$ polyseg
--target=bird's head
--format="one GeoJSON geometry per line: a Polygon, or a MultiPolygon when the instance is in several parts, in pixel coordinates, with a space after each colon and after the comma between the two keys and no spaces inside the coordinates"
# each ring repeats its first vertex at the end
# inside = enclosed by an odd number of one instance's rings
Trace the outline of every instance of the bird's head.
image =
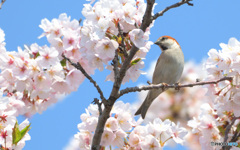
{"type": "Polygon", "coordinates": [[[162,51],[166,51],[165,50],[177,47],[180,47],[179,43],[173,38],[169,36],[162,36],[159,38],[158,39],[154,44],[158,45],[161,49],[162,51]]]}

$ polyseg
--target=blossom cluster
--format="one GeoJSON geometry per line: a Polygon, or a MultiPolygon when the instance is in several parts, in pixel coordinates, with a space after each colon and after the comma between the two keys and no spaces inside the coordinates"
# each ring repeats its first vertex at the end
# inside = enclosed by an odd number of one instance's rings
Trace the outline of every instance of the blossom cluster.
{"type": "MultiPolygon", "coordinates": [[[[30,140],[31,138],[29,134],[27,133],[23,136],[21,140],[16,144],[13,144],[13,135],[14,137],[13,130],[17,120],[16,115],[17,109],[13,108],[11,108],[11,101],[15,100],[12,98],[11,98],[10,102],[8,97],[2,97],[3,94],[1,90],[0,92],[0,147],[3,148],[7,149],[12,149],[21,150],[25,145],[25,141],[30,140]]],[[[19,125],[19,129],[21,130],[27,126],[29,125],[29,123],[28,119],[26,119],[19,125]]]]}
{"type": "MultiPolygon", "coordinates": [[[[240,122],[239,118],[240,114],[239,91],[239,76],[240,72],[239,68],[240,58],[240,42],[234,38],[230,38],[228,44],[220,43],[221,50],[211,49],[208,53],[208,58],[204,66],[208,74],[206,80],[211,80],[223,78],[227,76],[229,77],[233,77],[233,81],[227,81],[219,83],[215,85],[211,85],[207,86],[208,90],[206,94],[208,98],[207,104],[202,104],[201,109],[201,114],[188,122],[188,124],[192,129],[192,133],[199,137],[199,141],[203,149],[221,149],[220,145],[216,147],[211,146],[209,141],[216,142],[223,142],[227,135],[228,137],[227,142],[235,142],[239,143],[239,139],[235,137],[239,129],[238,129],[240,122]],[[226,132],[227,128],[229,128],[229,132],[226,132]],[[232,124],[232,126],[228,125],[232,124]]],[[[236,146],[231,149],[238,149],[236,146]]]]}
{"type": "MultiPolygon", "coordinates": [[[[104,129],[100,145],[106,149],[110,148],[123,149],[137,149],[141,150],[160,149],[168,144],[177,143],[183,144],[184,138],[187,134],[187,130],[179,125],[174,123],[167,119],[163,122],[160,118],[156,118],[150,123],[143,125],[141,117],[137,122],[134,118],[133,113],[136,110],[128,103],[124,103],[121,101],[116,102],[106,123],[104,129]]],[[[81,122],[78,126],[79,132],[75,136],[75,144],[78,145],[76,149],[90,149],[93,136],[95,130],[97,125],[97,121],[99,114],[98,106],[90,104],[90,105],[84,114],[81,115],[81,122]]]]}
{"type": "MultiPolygon", "coordinates": [[[[184,127],[190,132],[185,139],[186,140],[185,145],[191,149],[201,149],[198,137],[191,133],[191,129],[188,125],[188,121],[192,118],[197,116],[201,114],[200,106],[205,103],[210,101],[206,95],[207,89],[200,86],[197,86],[192,88],[182,88],[179,90],[169,89],[162,93],[154,100],[152,105],[151,105],[145,118],[145,122],[152,122],[155,118],[168,119],[175,122],[179,121],[183,127],[184,127]]],[[[196,80],[201,81],[207,77],[206,73],[203,69],[202,64],[198,64],[192,61],[190,61],[185,63],[183,73],[181,78],[179,82],[181,84],[187,84],[196,82],[196,80]]],[[[138,94],[138,102],[134,104],[136,108],[140,106],[139,100],[143,101],[146,96],[148,91],[143,91],[138,94]]],[[[154,61],[149,68],[146,75],[149,80],[151,80],[153,72],[155,67],[156,61],[154,61]]]]}
{"type": "Polygon", "coordinates": [[[146,7],[144,0],[118,0],[114,1],[100,0],[93,5],[89,4],[85,4],[82,13],[85,18],[81,27],[78,20],[72,19],[65,14],[60,14],[59,18],[55,18],[50,21],[47,19],[43,19],[39,27],[43,29],[43,34],[38,38],[46,37],[50,45],[39,46],[35,43],[23,48],[18,47],[18,51],[6,51],[4,33],[1,29],[0,31],[0,86],[3,95],[8,98],[7,111],[15,110],[13,116],[23,115],[27,116],[31,116],[37,113],[41,113],[48,108],[51,104],[56,103],[61,96],[77,90],[79,86],[83,81],[85,77],[82,73],[71,65],[63,56],[69,58],[72,62],[81,64],[85,71],[90,75],[94,74],[95,69],[102,71],[105,67],[112,71],[107,77],[106,80],[114,81],[114,77],[113,68],[110,62],[117,56],[117,67],[121,68],[122,64],[126,58],[133,44],[140,49],[134,57],[124,78],[123,83],[130,80],[135,81],[144,72],[139,69],[144,68],[144,62],[142,61],[149,50],[152,42],[148,41],[150,28],[145,32],[139,29],[146,7]]]}
{"type": "Polygon", "coordinates": [[[93,6],[90,4],[85,4],[82,13],[85,18],[83,21],[83,26],[80,27],[78,21],[74,20],[70,22],[70,18],[65,15],[67,14],[61,14],[58,19],[54,19],[50,22],[48,19],[43,19],[40,26],[45,31],[40,37],[46,36],[51,46],[58,50],[59,54],[63,53],[66,57],[70,58],[74,62],[79,62],[89,74],[93,74],[95,69],[103,70],[105,65],[108,70],[112,71],[106,78],[107,81],[114,81],[113,67],[109,61],[112,61],[115,55],[115,51],[117,51],[118,63],[118,67],[120,68],[122,63],[125,59],[124,52],[128,53],[133,44],[140,49],[133,59],[124,79],[123,78],[123,83],[131,80],[135,82],[143,71],[139,70],[144,67],[144,62],[142,61],[149,50],[152,42],[148,41],[149,35],[150,34],[149,29],[145,32],[139,29],[145,11],[146,5],[143,0],[136,0],[125,1],[119,0],[113,1],[101,0],[96,2],[93,6]],[[119,31],[123,31],[121,35],[119,31]]]}
{"type": "Polygon", "coordinates": [[[135,82],[143,71],[139,70],[144,67],[144,62],[141,60],[144,59],[146,54],[149,50],[152,42],[148,41],[149,36],[150,32],[148,27],[146,33],[139,29],[141,25],[142,20],[146,7],[146,3],[142,0],[114,0],[116,1],[98,0],[93,6],[90,4],[85,4],[82,13],[85,18],[87,18],[83,21],[83,25],[80,31],[80,35],[81,39],[79,41],[80,47],[80,51],[84,54],[83,58],[87,59],[92,68],[101,70],[102,72],[104,65],[108,65],[105,67],[112,72],[107,76],[106,81],[114,81],[113,66],[108,62],[114,59],[116,49],[117,51],[118,63],[117,67],[121,68],[122,62],[126,59],[126,55],[123,53],[128,53],[131,48],[133,44],[139,48],[138,53],[134,57],[128,70],[123,80],[123,84],[124,83],[130,80],[130,79],[135,82]],[[122,30],[122,33],[118,32],[122,30]]]}
{"type": "MultiPolygon", "coordinates": [[[[29,46],[25,46],[23,50],[19,47],[17,52],[14,51],[10,52],[5,49],[1,49],[0,64],[1,73],[0,74],[0,82],[1,90],[8,94],[9,97],[15,97],[17,94],[17,100],[11,102],[12,106],[18,109],[17,115],[23,115],[30,116],[36,113],[40,113],[45,110],[46,110],[48,106],[56,102],[60,94],[67,94],[73,91],[76,91],[81,82],[84,80],[84,75],[77,69],[70,65],[66,64],[66,60],[63,59],[59,50],[54,47],[42,46],[38,46],[37,44],[33,44],[29,46]]],[[[70,27],[71,23],[66,19],[62,19],[62,23],[68,24],[70,27]]]]}
{"type": "MultiPolygon", "coordinates": [[[[40,46],[36,44],[33,44],[29,46],[25,46],[24,49],[18,48],[18,52],[12,51],[11,52],[7,51],[5,47],[4,37],[4,33],[1,29],[0,41],[0,54],[0,67],[1,71],[0,76],[0,87],[3,95],[7,98],[6,107],[7,107],[4,111],[4,116],[11,114],[11,116],[15,117],[19,115],[24,115],[28,117],[33,115],[36,113],[40,113],[48,108],[52,104],[56,102],[62,95],[71,93],[72,91],[76,91],[78,87],[85,77],[81,72],[72,66],[67,63],[65,59],[62,58],[62,54],[61,50],[56,47],[52,46],[40,46]]],[[[74,26],[75,21],[70,22],[69,17],[66,16],[66,14],[62,14],[57,22],[58,22],[67,26],[74,26]]],[[[4,137],[5,142],[12,143],[10,137],[10,130],[4,137]],[[9,138],[5,136],[9,134],[9,138]]],[[[5,125],[2,127],[4,132],[7,128],[12,129],[15,124],[11,124],[11,128],[5,125]]],[[[3,143],[2,146],[7,145],[3,143]]]]}
{"type": "MultiPolygon", "coordinates": [[[[108,69],[112,70],[111,61],[114,57],[116,50],[119,58],[118,67],[120,67],[125,58],[121,51],[126,50],[127,54],[134,43],[139,49],[139,51],[135,56],[125,77],[124,82],[129,81],[129,79],[136,80],[142,72],[140,69],[144,66],[143,59],[150,48],[151,42],[148,41],[149,31],[144,32],[136,27],[141,26],[141,21],[145,10],[146,4],[142,1],[117,1],[111,2],[104,0],[100,0],[93,5],[85,4],[82,13],[86,18],[83,22],[83,26],[80,26],[78,21],[69,17],[65,14],[61,14],[58,19],[52,19],[52,21],[45,19],[42,20],[40,26],[44,32],[40,37],[46,36],[51,46],[40,46],[35,43],[29,46],[25,46],[24,49],[19,47],[17,52],[14,51],[10,52],[6,51],[5,47],[1,45],[0,67],[1,71],[0,76],[0,82],[1,90],[10,95],[17,93],[18,99],[17,105],[19,114],[24,114],[29,116],[44,111],[51,104],[56,102],[60,94],[68,94],[76,90],[85,78],[83,74],[69,63],[62,55],[66,56],[73,62],[81,64],[88,74],[93,74],[95,69],[103,70],[104,66],[108,69]],[[122,29],[123,35],[119,34],[118,25],[122,29]],[[121,43],[124,43],[122,49],[119,48],[121,43]]],[[[114,80],[113,71],[107,78],[107,80],[114,80]]]]}
{"type": "Polygon", "coordinates": [[[239,106],[240,108],[239,89],[239,83],[240,83],[239,79],[240,69],[239,71],[240,57],[240,43],[237,39],[233,38],[230,38],[228,44],[221,43],[220,46],[222,49],[218,51],[215,49],[211,49],[208,53],[209,57],[205,65],[206,69],[208,73],[208,78],[209,80],[214,79],[219,79],[224,77],[227,76],[233,77],[233,78],[232,82],[228,81],[224,82],[226,83],[219,84],[215,86],[211,86],[209,89],[209,95],[218,95],[215,97],[213,96],[213,101],[216,111],[217,109],[220,116],[223,112],[228,111],[226,112],[232,111],[236,117],[240,117],[240,111],[239,106]]]}
{"type": "MultiPolygon", "coordinates": [[[[196,135],[196,136],[200,136],[199,139],[200,144],[202,149],[207,150],[214,149],[216,148],[211,145],[211,142],[223,142],[223,137],[221,136],[222,134],[219,129],[218,126],[220,126],[223,121],[227,121],[222,119],[220,121],[219,119],[221,118],[217,118],[217,114],[215,110],[207,103],[205,103],[201,105],[200,110],[201,108],[201,113],[195,118],[194,116],[193,119],[188,122],[188,127],[189,125],[192,129],[192,133],[196,135]]],[[[222,147],[216,147],[220,149],[222,147]]]]}
{"type": "MultiPolygon", "coordinates": [[[[26,140],[30,140],[30,136],[27,132],[23,137],[20,137],[21,140],[15,143],[13,140],[13,136],[15,136],[15,133],[13,133],[13,129],[17,129],[15,127],[16,121],[17,123],[17,118],[16,118],[22,109],[20,108],[23,106],[23,102],[19,101],[18,97],[21,97],[20,93],[15,92],[10,94],[4,95],[3,90],[7,89],[3,87],[3,80],[4,80],[2,76],[0,76],[0,126],[0,147],[4,149],[14,149],[19,150],[23,148],[26,140]]],[[[5,36],[4,32],[0,28],[0,54],[1,52],[0,59],[0,64],[1,62],[0,69],[4,69],[3,65],[7,64],[3,64],[4,60],[4,55],[6,51],[5,44],[6,46],[5,40],[5,36]]],[[[19,126],[20,131],[21,130],[25,128],[25,127],[29,125],[29,123],[28,119],[25,119],[19,126]]],[[[8,79],[8,81],[10,80],[12,79],[8,79]]],[[[12,83],[14,82],[13,80],[12,83]]]]}

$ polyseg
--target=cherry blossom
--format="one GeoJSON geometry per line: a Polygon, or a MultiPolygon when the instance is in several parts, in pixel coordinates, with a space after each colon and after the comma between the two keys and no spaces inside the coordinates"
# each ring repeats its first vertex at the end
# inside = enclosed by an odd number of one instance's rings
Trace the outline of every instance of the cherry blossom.
{"type": "Polygon", "coordinates": [[[219,149],[222,147],[213,147],[208,141],[217,142],[223,142],[226,136],[223,134],[228,134],[228,140],[232,138],[236,131],[237,125],[239,121],[237,118],[236,122],[232,126],[227,133],[227,129],[224,125],[232,123],[233,118],[240,116],[239,105],[239,63],[238,56],[240,48],[240,42],[235,38],[230,38],[228,44],[220,43],[221,50],[212,49],[208,52],[209,57],[204,65],[204,67],[208,74],[206,80],[218,79],[227,76],[233,77],[233,81],[228,81],[222,82],[216,85],[212,85],[208,86],[208,90],[206,94],[209,98],[208,103],[202,104],[201,107],[199,116],[195,117],[187,123],[192,129],[192,133],[198,138],[201,145],[202,149],[219,149]]]}
{"type": "Polygon", "coordinates": [[[156,139],[151,135],[147,135],[145,138],[145,140],[142,145],[143,146],[141,146],[143,150],[159,150],[161,147],[160,143],[156,140],[158,139],[156,139]]]}
{"type": "Polygon", "coordinates": [[[50,48],[47,47],[39,51],[40,56],[39,57],[38,56],[36,60],[41,67],[46,68],[50,66],[50,65],[54,65],[53,66],[59,62],[58,58],[56,57],[59,55],[57,50],[55,48],[51,47],[53,48],[50,48]]]}
{"type": "MultiPolygon", "coordinates": [[[[57,102],[59,95],[65,95],[77,90],[79,86],[85,78],[83,74],[75,68],[62,56],[66,56],[73,62],[81,64],[89,75],[94,74],[96,68],[102,71],[106,68],[111,71],[105,80],[114,81],[114,75],[112,61],[115,56],[118,58],[117,66],[120,70],[125,59],[123,52],[129,53],[134,44],[139,49],[137,53],[134,57],[124,78],[123,83],[131,81],[135,82],[143,72],[144,63],[144,59],[152,44],[149,40],[150,28],[153,27],[153,23],[145,32],[139,29],[146,6],[146,3],[142,0],[118,0],[114,1],[102,0],[96,1],[92,0],[89,4],[85,4],[82,13],[85,18],[82,27],[76,19],[72,19],[64,13],[51,20],[44,18],[39,26],[43,31],[39,38],[46,37],[49,44],[42,46],[35,43],[29,46],[19,47],[17,52],[10,52],[5,50],[4,33],[0,28],[0,66],[1,70],[0,75],[0,83],[1,91],[0,96],[4,95],[0,103],[0,107],[2,120],[7,120],[1,132],[2,137],[0,141],[1,146],[7,140],[7,148],[12,149],[23,149],[25,141],[30,139],[28,133],[17,146],[12,146],[12,129],[16,120],[16,116],[21,115],[29,117],[37,113],[41,113],[51,105],[57,102]],[[120,35],[118,25],[121,29],[124,35],[120,35]],[[121,44],[125,44],[125,49],[121,44]]],[[[144,120],[134,118],[133,113],[137,110],[129,104],[119,101],[115,103],[104,129],[101,142],[101,146],[106,148],[111,147],[116,147],[124,149],[129,149],[134,148],[141,149],[160,149],[171,142],[182,143],[187,133],[186,129],[180,126],[167,119],[161,120],[162,116],[167,117],[170,111],[166,111],[161,114],[157,112],[155,107],[151,113],[159,114],[153,118],[144,120]]],[[[90,149],[91,142],[95,131],[99,115],[98,107],[91,104],[81,116],[81,122],[78,126],[79,132],[74,136],[79,149],[90,149]]],[[[208,53],[211,58],[206,66],[211,70],[215,68],[215,74],[211,75],[217,78],[223,76],[227,73],[234,73],[238,72],[237,64],[239,57],[233,58],[234,52],[224,56],[215,51],[213,51],[208,53]],[[221,61],[217,62],[215,56],[220,56],[221,61]],[[212,60],[216,61],[212,64],[212,60]],[[229,70],[221,71],[229,68],[229,70]],[[219,76],[215,76],[218,72],[219,76]]],[[[202,121],[194,127],[206,129],[206,124],[210,122],[214,127],[209,138],[219,137],[219,132],[216,127],[218,125],[213,118],[204,120],[203,118],[196,118],[202,121]]],[[[168,107],[175,106],[173,102],[165,100],[171,96],[165,94],[161,107],[166,109],[168,107]]],[[[233,100],[222,110],[230,110],[232,104],[238,104],[238,95],[235,95],[233,100]]],[[[230,43],[232,48],[239,47],[239,41],[232,39],[230,43]]],[[[30,123],[26,120],[20,126],[21,129],[30,123]]],[[[221,53],[228,52],[226,45],[221,44],[224,49],[221,53]]],[[[180,102],[181,96],[177,95],[176,101],[180,102]]],[[[203,136],[205,136],[205,132],[201,129],[203,136]]],[[[233,110],[236,115],[238,110],[233,110]]],[[[185,97],[189,97],[186,93],[185,97]]],[[[217,107],[223,107],[223,105],[217,107]]]]}
{"type": "MultiPolygon", "coordinates": [[[[12,139],[13,133],[13,129],[17,120],[16,116],[18,115],[18,111],[17,107],[15,100],[9,100],[10,98],[5,96],[1,96],[3,95],[3,93],[0,89],[0,127],[1,125],[0,132],[0,146],[1,144],[2,148],[11,149],[22,149],[25,145],[25,141],[30,140],[31,138],[29,134],[27,132],[18,143],[17,145],[13,145],[13,137],[12,139]],[[15,105],[12,104],[15,102],[15,105]]],[[[19,130],[21,130],[27,126],[29,125],[29,123],[28,119],[25,119],[19,126],[19,130]]]]}
{"type": "Polygon", "coordinates": [[[216,49],[210,49],[208,53],[209,58],[208,58],[207,62],[214,65],[219,63],[221,59],[221,56],[216,49]]]}
{"type": "Polygon", "coordinates": [[[135,148],[139,147],[140,149],[140,144],[141,140],[139,135],[134,133],[135,132],[131,132],[131,134],[129,136],[129,143],[131,147],[137,147],[135,148]]]}
{"type": "Polygon", "coordinates": [[[95,50],[96,48],[96,53],[98,54],[101,59],[108,60],[108,61],[113,59],[114,57],[115,51],[118,47],[118,43],[116,41],[112,40],[109,39],[109,38],[105,38],[101,40],[96,44],[95,50]]]}
{"type": "Polygon", "coordinates": [[[90,146],[91,142],[92,134],[86,131],[84,132],[84,131],[77,134],[74,136],[77,140],[78,144],[79,142],[78,148],[83,149],[90,150],[90,146]]]}
{"type": "Polygon", "coordinates": [[[124,147],[124,140],[123,139],[127,137],[127,135],[124,131],[120,129],[121,130],[117,130],[115,135],[116,135],[115,139],[113,140],[111,144],[114,146],[116,146],[120,148],[124,147]]]}
{"type": "Polygon", "coordinates": [[[102,135],[102,139],[100,144],[103,146],[107,146],[111,144],[112,142],[116,137],[116,136],[111,129],[105,128],[103,134],[102,135]]]}
{"type": "MultiPolygon", "coordinates": [[[[175,143],[180,143],[182,144],[185,137],[188,132],[185,128],[181,127],[168,120],[163,121],[159,118],[154,119],[153,121],[146,124],[139,123],[143,121],[136,121],[132,113],[135,109],[130,107],[132,106],[128,103],[123,103],[121,100],[115,103],[111,112],[111,115],[106,122],[104,130],[101,141],[101,146],[107,148],[111,146],[115,147],[116,146],[123,149],[126,148],[151,149],[158,149],[164,146],[170,142],[173,142],[169,139],[174,139],[175,143]]],[[[81,122],[78,126],[79,132],[75,136],[75,140],[79,140],[79,136],[86,133],[90,133],[94,132],[97,124],[97,117],[99,116],[98,111],[98,107],[91,104],[88,108],[85,113],[81,115],[81,122]]],[[[79,141],[80,143],[84,143],[83,141],[79,141]]]]}
{"type": "Polygon", "coordinates": [[[145,41],[147,38],[145,34],[144,36],[144,32],[140,29],[135,29],[130,32],[129,33],[130,38],[132,42],[133,42],[135,46],[139,48],[144,46],[145,45],[145,41]]]}
{"type": "Polygon", "coordinates": [[[118,123],[116,119],[114,117],[110,117],[107,121],[105,125],[107,129],[108,128],[112,130],[112,131],[116,131],[118,128],[118,123]]]}
{"type": "Polygon", "coordinates": [[[188,132],[185,128],[181,127],[179,127],[179,122],[176,126],[175,123],[172,123],[171,131],[169,132],[171,132],[171,136],[172,136],[174,141],[177,143],[183,144],[184,140],[185,142],[184,138],[187,134],[188,132]]]}

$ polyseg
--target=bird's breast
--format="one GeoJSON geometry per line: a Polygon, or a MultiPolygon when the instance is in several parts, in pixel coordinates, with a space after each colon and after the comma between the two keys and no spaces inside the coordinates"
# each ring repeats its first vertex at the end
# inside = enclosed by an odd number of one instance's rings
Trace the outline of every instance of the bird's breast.
{"type": "Polygon", "coordinates": [[[169,49],[169,50],[162,52],[162,53],[155,68],[155,70],[153,76],[153,81],[151,81],[155,84],[161,83],[163,82],[169,84],[173,84],[177,82],[180,78],[182,74],[184,65],[184,58],[183,54],[181,50],[177,51],[178,50],[173,50],[169,49]]]}

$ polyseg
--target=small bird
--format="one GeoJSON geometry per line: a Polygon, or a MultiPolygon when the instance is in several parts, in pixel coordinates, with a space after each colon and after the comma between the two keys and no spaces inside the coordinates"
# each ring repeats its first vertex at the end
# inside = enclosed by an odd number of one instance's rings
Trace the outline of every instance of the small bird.
{"type": "MultiPolygon", "coordinates": [[[[161,55],[160,56],[157,61],[153,75],[152,80],[152,84],[161,84],[159,83],[173,84],[177,82],[180,78],[182,74],[184,66],[184,56],[180,46],[178,42],[173,38],[169,36],[161,36],[154,44],[158,45],[162,51],[161,55]]],[[[135,114],[136,115],[142,114],[141,115],[143,119],[144,119],[148,109],[153,101],[158,96],[163,92],[164,92],[164,89],[158,88],[160,89],[155,89],[149,90],[148,94],[140,108],[139,108],[135,114]]]]}

